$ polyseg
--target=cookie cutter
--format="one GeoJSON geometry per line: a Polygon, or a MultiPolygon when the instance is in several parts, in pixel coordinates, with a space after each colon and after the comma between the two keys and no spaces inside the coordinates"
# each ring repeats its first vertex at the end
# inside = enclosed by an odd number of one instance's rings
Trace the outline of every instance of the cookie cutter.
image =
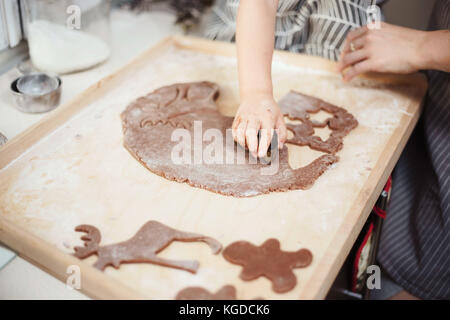
{"type": "MultiPolygon", "coordinates": [[[[262,157],[259,157],[255,160],[259,160],[261,164],[269,165],[274,161],[276,161],[279,155],[278,144],[278,136],[275,130],[273,133],[271,142],[267,150],[266,154],[262,157]]],[[[258,146],[261,138],[261,130],[259,130],[257,136],[258,146]]],[[[253,157],[250,153],[249,156],[253,157]]],[[[241,147],[239,144],[237,145],[241,147]]]]}
{"type": "Polygon", "coordinates": [[[20,111],[28,113],[41,113],[51,111],[59,105],[62,88],[62,82],[61,78],[57,76],[39,72],[34,72],[20,76],[12,82],[10,88],[16,106],[20,111]]]}

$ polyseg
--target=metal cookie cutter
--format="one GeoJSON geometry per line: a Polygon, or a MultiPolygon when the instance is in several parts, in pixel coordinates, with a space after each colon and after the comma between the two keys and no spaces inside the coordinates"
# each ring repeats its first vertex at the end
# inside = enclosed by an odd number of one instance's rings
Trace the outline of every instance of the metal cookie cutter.
{"type": "MultiPolygon", "coordinates": [[[[278,156],[279,151],[278,150],[278,136],[276,132],[274,130],[272,138],[271,143],[268,148],[266,155],[264,157],[260,158],[261,163],[268,165],[270,165],[278,156]]],[[[261,137],[261,131],[258,131],[258,145],[261,137]]]]}
{"type": "MultiPolygon", "coordinates": [[[[278,144],[278,136],[276,132],[274,130],[271,142],[268,148],[267,152],[264,157],[258,157],[257,160],[259,160],[261,164],[269,165],[274,161],[276,161],[279,155],[278,144]]],[[[258,141],[258,146],[261,136],[261,130],[259,130],[258,133],[257,137],[258,141]]],[[[248,155],[252,157],[251,153],[248,155]]],[[[238,144],[238,147],[242,147],[238,144]]]]}
{"type": "Polygon", "coordinates": [[[10,88],[13,95],[16,106],[20,111],[28,113],[41,113],[50,111],[57,107],[60,101],[62,80],[57,76],[38,72],[34,72],[22,76],[13,81],[10,88]]]}

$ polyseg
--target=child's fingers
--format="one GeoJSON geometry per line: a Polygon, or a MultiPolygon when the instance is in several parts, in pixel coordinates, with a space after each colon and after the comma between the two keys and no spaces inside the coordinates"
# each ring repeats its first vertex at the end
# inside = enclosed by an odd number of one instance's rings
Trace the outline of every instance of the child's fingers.
{"type": "Polygon", "coordinates": [[[258,157],[262,158],[263,157],[267,154],[267,151],[271,141],[273,132],[273,128],[270,125],[262,123],[262,127],[260,130],[260,139],[258,149],[258,157]]]}
{"type": "Polygon", "coordinates": [[[277,122],[276,127],[278,130],[277,135],[278,133],[278,145],[279,149],[282,149],[286,140],[287,140],[287,129],[283,119],[283,117],[280,117],[277,122]]]}
{"type": "Polygon", "coordinates": [[[232,124],[232,135],[234,140],[236,141],[237,137],[237,128],[239,125],[241,121],[241,118],[238,116],[237,115],[234,119],[233,123],[232,124]]]}
{"type": "Polygon", "coordinates": [[[257,157],[258,143],[258,139],[257,134],[258,136],[258,131],[260,128],[260,122],[256,120],[252,120],[250,121],[249,121],[247,126],[246,133],[245,132],[247,146],[251,154],[255,157],[257,157]]]}
{"type": "Polygon", "coordinates": [[[245,148],[245,134],[247,126],[247,120],[241,120],[241,121],[236,129],[236,132],[235,141],[245,148]]]}

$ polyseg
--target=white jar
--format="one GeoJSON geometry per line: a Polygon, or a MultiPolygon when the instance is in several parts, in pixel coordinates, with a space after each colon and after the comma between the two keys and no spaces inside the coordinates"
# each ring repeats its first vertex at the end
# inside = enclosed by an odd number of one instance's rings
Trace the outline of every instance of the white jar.
{"type": "Polygon", "coordinates": [[[111,53],[110,44],[110,0],[24,0],[23,9],[25,32],[28,41],[30,56],[34,67],[42,71],[60,74],[69,73],[87,69],[100,64],[109,58],[111,53]]]}

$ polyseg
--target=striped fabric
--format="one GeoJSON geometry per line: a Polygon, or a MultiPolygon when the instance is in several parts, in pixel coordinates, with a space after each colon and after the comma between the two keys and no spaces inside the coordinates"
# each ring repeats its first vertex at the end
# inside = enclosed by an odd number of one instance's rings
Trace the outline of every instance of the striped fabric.
{"type": "MultiPolygon", "coordinates": [[[[382,2],[374,0],[279,0],[277,15],[275,35],[275,45],[277,49],[306,53],[312,55],[321,56],[333,60],[337,60],[346,35],[349,30],[359,27],[367,23],[367,9],[370,5],[382,2]]],[[[211,39],[227,41],[233,41],[235,36],[237,10],[240,0],[217,0],[210,13],[205,19],[204,26],[204,35],[211,39]]]]}
{"type": "MultiPolygon", "coordinates": [[[[423,115],[396,167],[393,178],[393,187],[391,202],[383,229],[378,257],[382,266],[395,281],[411,294],[424,299],[450,299],[450,126],[450,73],[431,71],[427,73],[429,78],[429,90],[423,115]]],[[[436,2],[432,17],[431,30],[450,29],[450,0],[441,0],[436,2]]]]}

